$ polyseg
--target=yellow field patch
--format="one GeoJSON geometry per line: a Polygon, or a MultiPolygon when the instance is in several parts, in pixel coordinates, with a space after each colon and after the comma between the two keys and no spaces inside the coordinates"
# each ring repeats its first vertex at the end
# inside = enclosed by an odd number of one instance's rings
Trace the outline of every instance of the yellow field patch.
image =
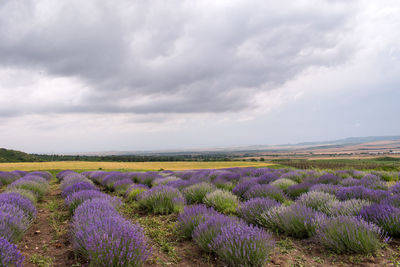
{"type": "Polygon", "coordinates": [[[271,163],[255,162],[233,161],[235,162],[95,162],[73,161],[60,161],[58,162],[35,162],[13,163],[0,163],[0,171],[22,170],[26,171],[64,169],[81,170],[96,170],[100,168],[105,170],[116,169],[143,170],[157,170],[161,169],[168,170],[177,170],[200,169],[213,169],[235,167],[267,167],[273,165],[271,163]]]}

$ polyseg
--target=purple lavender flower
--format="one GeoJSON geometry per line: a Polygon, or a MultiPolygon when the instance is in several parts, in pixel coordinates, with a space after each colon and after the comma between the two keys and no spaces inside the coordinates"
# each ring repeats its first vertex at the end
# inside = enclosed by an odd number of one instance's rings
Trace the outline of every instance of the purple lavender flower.
{"type": "Polygon", "coordinates": [[[241,203],[239,207],[237,212],[239,216],[249,223],[256,225],[259,224],[259,223],[261,219],[261,215],[266,212],[273,207],[282,205],[281,204],[281,203],[275,200],[268,198],[254,198],[242,203],[241,203]]]}
{"type": "Polygon", "coordinates": [[[86,190],[97,190],[93,184],[94,183],[85,181],[83,182],[75,182],[75,183],[64,188],[64,189],[61,194],[63,198],[65,198],[74,193],[79,191],[86,190]]]}
{"type": "Polygon", "coordinates": [[[267,173],[263,175],[256,178],[255,181],[260,184],[268,184],[274,181],[279,179],[279,176],[275,173],[267,173]]]}
{"type": "Polygon", "coordinates": [[[157,179],[162,178],[164,177],[156,172],[145,172],[143,173],[139,173],[137,177],[137,180],[134,180],[134,182],[144,184],[150,187],[152,186],[152,182],[157,179]]]}
{"type": "Polygon", "coordinates": [[[128,187],[133,184],[133,182],[130,178],[126,178],[115,182],[113,185],[113,191],[117,192],[121,194],[125,193],[128,187]]]}
{"type": "Polygon", "coordinates": [[[11,243],[6,239],[2,237],[0,237],[0,266],[9,266],[22,267],[23,265],[24,257],[18,249],[17,246],[11,243]]]}
{"type": "Polygon", "coordinates": [[[127,178],[125,173],[117,172],[109,172],[103,179],[101,182],[101,184],[107,188],[107,189],[112,190],[113,186],[114,183],[118,181],[123,180],[127,178]]]}
{"type": "Polygon", "coordinates": [[[26,175],[28,172],[19,170],[13,170],[15,171],[11,171],[10,173],[20,178],[26,175]]]}
{"type": "Polygon", "coordinates": [[[380,204],[385,204],[390,205],[395,207],[400,208],[400,194],[395,194],[391,195],[381,201],[380,200],[380,204]]]}
{"type": "Polygon", "coordinates": [[[35,217],[36,217],[37,212],[35,207],[32,202],[27,198],[17,193],[13,192],[7,192],[9,193],[4,193],[0,194],[0,205],[4,203],[10,204],[16,206],[17,206],[22,210],[23,210],[27,217],[31,220],[35,217]]]}
{"type": "Polygon", "coordinates": [[[307,193],[309,190],[313,185],[313,184],[308,182],[304,182],[302,183],[293,185],[288,187],[286,191],[289,196],[293,199],[295,199],[304,193],[307,193]]]}
{"type": "Polygon", "coordinates": [[[372,189],[376,189],[387,190],[387,187],[385,182],[381,180],[381,178],[375,175],[371,174],[367,174],[367,175],[363,177],[360,181],[360,185],[364,186],[364,187],[372,189]]]}
{"type": "Polygon", "coordinates": [[[72,229],[74,240],[73,244],[75,249],[89,260],[92,266],[141,266],[151,254],[151,248],[139,224],[133,224],[119,215],[108,202],[100,199],[94,199],[85,202],[75,210],[76,212],[72,220],[72,229]]]}
{"type": "Polygon", "coordinates": [[[70,170],[65,170],[61,171],[56,174],[56,178],[60,180],[61,181],[63,180],[65,175],[72,173],[76,173],[74,171],[70,170]]]}
{"type": "Polygon", "coordinates": [[[75,184],[76,183],[81,182],[85,182],[93,184],[93,182],[86,177],[80,174],[76,173],[67,173],[62,177],[64,177],[60,185],[60,189],[63,191],[68,187],[75,184]]]}
{"type": "Polygon", "coordinates": [[[48,185],[48,181],[44,178],[40,176],[28,174],[23,177],[20,178],[14,182],[13,181],[13,185],[27,181],[31,181],[46,185],[48,185]]]}
{"type": "Polygon", "coordinates": [[[102,180],[108,175],[108,172],[102,171],[93,171],[85,175],[86,177],[92,181],[97,184],[101,184],[102,180]]]}
{"type": "Polygon", "coordinates": [[[365,221],[371,222],[379,226],[389,234],[389,235],[398,237],[400,234],[400,209],[386,204],[374,204],[369,206],[365,207],[361,210],[360,215],[365,221]]]}
{"type": "Polygon", "coordinates": [[[98,198],[108,200],[111,204],[112,202],[113,206],[118,207],[122,204],[120,199],[116,197],[111,197],[108,195],[99,191],[95,190],[82,190],[77,192],[76,192],[69,196],[65,199],[65,203],[69,208],[70,212],[73,213],[74,211],[80,204],[89,199],[93,199],[98,198]]]}
{"type": "Polygon", "coordinates": [[[253,198],[262,197],[268,197],[276,200],[280,202],[282,202],[286,200],[287,199],[283,191],[279,188],[271,185],[266,184],[262,184],[260,185],[256,185],[247,190],[243,197],[248,200],[253,198]]]}
{"type": "Polygon", "coordinates": [[[43,178],[47,181],[50,181],[52,178],[53,177],[49,172],[45,171],[35,171],[28,174],[29,175],[35,175],[43,178]]]}
{"type": "Polygon", "coordinates": [[[36,204],[38,200],[37,196],[32,191],[20,188],[12,188],[8,187],[6,191],[8,193],[17,193],[22,196],[28,199],[33,203],[36,204]]]}
{"type": "Polygon", "coordinates": [[[0,203],[0,235],[5,238],[9,240],[14,242],[18,241],[21,237],[24,231],[29,227],[30,221],[28,217],[23,210],[18,207],[11,204],[5,203],[0,203]]]}
{"type": "Polygon", "coordinates": [[[232,193],[241,198],[243,198],[243,196],[246,192],[248,190],[253,186],[258,184],[256,181],[252,180],[247,180],[249,181],[245,181],[238,184],[233,188],[232,193]]]}
{"type": "Polygon", "coordinates": [[[240,175],[239,174],[228,171],[216,171],[216,175],[215,180],[220,181],[232,182],[236,182],[240,179],[240,175]]]}
{"type": "Polygon", "coordinates": [[[204,221],[207,215],[211,215],[210,216],[218,214],[219,213],[212,208],[208,208],[207,206],[203,205],[199,204],[201,205],[197,205],[187,206],[185,207],[183,212],[178,216],[177,223],[177,228],[182,234],[184,238],[188,239],[192,237],[192,233],[195,227],[197,227],[200,223],[204,221]]]}
{"type": "Polygon", "coordinates": [[[372,253],[381,247],[382,243],[388,240],[382,229],[375,225],[367,222],[359,218],[348,216],[340,216],[338,217],[326,218],[326,219],[317,230],[316,239],[319,243],[325,247],[338,253],[372,253]]]}
{"type": "Polygon", "coordinates": [[[394,194],[399,194],[400,196],[400,182],[398,182],[390,188],[390,192],[392,192],[394,194]]]}
{"type": "Polygon", "coordinates": [[[336,193],[337,198],[341,200],[345,200],[353,198],[369,200],[370,201],[378,203],[385,199],[389,198],[390,196],[390,192],[383,190],[375,190],[363,187],[364,186],[352,186],[350,187],[344,187],[339,189],[336,193]]]}
{"type": "Polygon", "coordinates": [[[222,226],[218,234],[212,242],[211,246],[214,251],[223,261],[234,267],[245,266],[249,266],[260,267],[264,266],[274,245],[272,238],[272,236],[260,228],[241,223],[229,223],[229,224],[222,226]]]}
{"type": "Polygon", "coordinates": [[[342,179],[339,177],[335,175],[328,173],[314,179],[313,180],[312,182],[316,184],[338,184],[342,179]]]}
{"type": "Polygon", "coordinates": [[[347,186],[345,187],[352,186],[357,186],[361,185],[361,183],[360,179],[357,179],[350,177],[347,178],[342,180],[340,183],[342,186],[347,186]]]}
{"type": "Polygon", "coordinates": [[[173,181],[169,181],[164,185],[176,188],[182,191],[183,190],[188,187],[194,184],[198,183],[198,181],[190,180],[186,180],[181,179],[173,181]]]}
{"type": "Polygon", "coordinates": [[[192,236],[197,245],[203,250],[207,252],[211,252],[211,244],[212,242],[220,232],[221,227],[229,223],[235,222],[239,223],[238,217],[232,217],[221,214],[216,214],[209,216],[205,216],[204,221],[198,224],[198,226],[194,228],[192,236]]]}

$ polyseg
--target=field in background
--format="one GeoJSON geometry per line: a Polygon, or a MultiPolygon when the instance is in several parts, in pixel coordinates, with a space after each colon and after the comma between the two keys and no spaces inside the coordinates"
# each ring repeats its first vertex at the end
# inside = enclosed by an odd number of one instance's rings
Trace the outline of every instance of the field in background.
{"type": "Polygon", "coordinates": [[[10,163],[0,163],[0,171],[5,171],[22,170],[26,171],[45,170],[70,169],[73,170],[97,170],[95,169],[112,170],[119,169],[136,170],[157,171],[161,169],[168,170],[204,169],[212,169],[236,167],[267,167],[275,164],[260,162],[243,162],[239,161],[217,162],[95,162],[73,161],[58,161],[54,162],[32,162],[10,163]]]}

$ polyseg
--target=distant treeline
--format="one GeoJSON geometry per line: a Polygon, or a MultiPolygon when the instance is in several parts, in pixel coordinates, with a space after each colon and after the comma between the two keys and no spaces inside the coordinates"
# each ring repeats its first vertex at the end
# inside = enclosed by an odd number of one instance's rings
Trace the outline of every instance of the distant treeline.
{"type": "Polygon", "coordinates": [[[40,158],[36,157],[36,156],[19,151],[0,148],[0,162],[34,162],[41,161],[40,158]]]}
{"type": "Polygon", "coordinates": [[[111,162],[144,162],[167,161],[230,161],[233,159],[226,155],[220,154],[189,155],[121,155],[99,156],[70,155],[52,155],[34,154],[34,156],[42,161],[78,161],[111,162]]]}

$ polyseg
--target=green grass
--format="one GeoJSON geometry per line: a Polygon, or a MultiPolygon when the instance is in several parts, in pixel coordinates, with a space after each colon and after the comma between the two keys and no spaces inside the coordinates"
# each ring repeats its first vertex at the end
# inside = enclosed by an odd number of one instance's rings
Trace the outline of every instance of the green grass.
{"type": "Polygon", "coordinates": [[[36,253],[32,255],[31,255],[29,259],[29,261],[37,266],[42,267],[49,267],[53,265],[54,258],[46,256],[44,256],[36,253]]]}
{"type": "Polygon", "coordinates": [[[177,236],[175,224],[176,224],[177,216],[176,214],[162,215],[158,215],[148,214],[144,216],[140,216],[141,211],[137,202],[134,202],[125,204],[121,209],[121,212],[127,217],[132,219],[136,222],[140,224],[143,228],[146,234],[160,249],[165,255],[167,255],[170,262],[165,262],[159,258],[155,260],[162,265],[166,264],[167,265],[175,264],[179,262],[180,258],[176,251],[176,244],[179,240],[177,236]]]}

